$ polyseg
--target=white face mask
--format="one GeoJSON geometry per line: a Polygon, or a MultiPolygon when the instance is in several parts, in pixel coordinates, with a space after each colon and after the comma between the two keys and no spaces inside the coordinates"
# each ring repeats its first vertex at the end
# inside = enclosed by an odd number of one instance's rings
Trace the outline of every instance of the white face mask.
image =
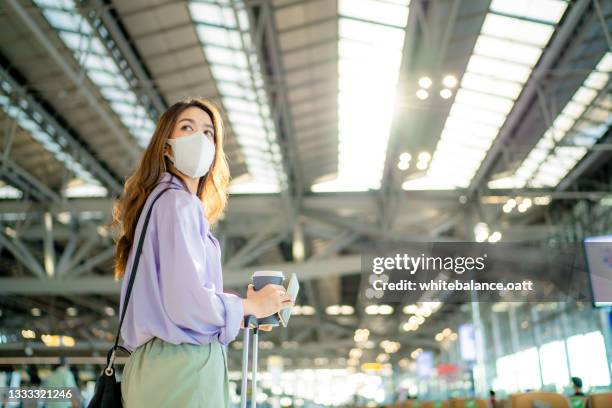
{"type": "Polygon", "coordinates": [[[174,157],[169,154],[166,154],[174,164],[177,169],[186,175],[195,178],[204,176],[209,170],[214,158],[215,152],[215,145],[211,140],[200,131],[192,134],[188,136],[184,136],[173,139],[168,139],[167,142],[172,148],[174,157]]]}

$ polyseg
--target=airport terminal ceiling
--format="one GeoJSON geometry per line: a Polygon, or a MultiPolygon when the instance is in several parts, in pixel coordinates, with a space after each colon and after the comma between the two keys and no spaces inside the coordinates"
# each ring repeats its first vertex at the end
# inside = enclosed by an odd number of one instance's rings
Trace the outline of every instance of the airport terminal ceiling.
{"type": "MultiPolygon", "coordinates": [[[[447,324],[470,312],[470,304],[436,304],[418,330],[405,331],[408,304],[373,310],[360,295],[360,255],[365,249],[422,242],[543,240],[552,237],[576,241],[609,228],[612,222],[610,150],[612,43],[612,1],[542,0],[539,7],[526,7],[524,1],[496,0],[209,0],[7,0],[0,3],[0,123],[2,134],[0,161],[0,310],[5,339],[0,346],[3,355],[24,356],[22,330],[56,331],[68,334],[76,341],[69,354],[86,356],[107,351],[115,329],[120,286],[112,281],[114,246],[110,228],[111,207],[150,139],[158,116],[171,104],[187,96],[204,96],[222,106],[226,128],[225,147],[232,177],[228,209],[213,230],[221,243],[226,287],[242,293],[253,270],[297,271],[304,285],[289,329],[270,332],[264,338],[303,367],[324,363],[312,359],[314,349],[327,365],[345,365],[359,328],[367,328],[373,341],[397,341],[405,351],[429,344],[447,324]],[[567,232],[577,221],[586,227],[571,238],[567,232]]],[[[49,350],[43,344],[33,345],[35,355],[45,355],[49,350]]]]}

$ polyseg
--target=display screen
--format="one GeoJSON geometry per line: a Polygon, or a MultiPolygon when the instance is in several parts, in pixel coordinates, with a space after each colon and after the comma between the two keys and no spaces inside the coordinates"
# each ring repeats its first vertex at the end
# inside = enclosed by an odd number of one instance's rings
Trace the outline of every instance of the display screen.
{"type": "Polygon", "coordinates": [[[584,240],[585,256],[589,274],[593,299],[593,304],[597,307],[603,307],[612,306],[612,235],[607,236],[589,237],[584,240]]]}

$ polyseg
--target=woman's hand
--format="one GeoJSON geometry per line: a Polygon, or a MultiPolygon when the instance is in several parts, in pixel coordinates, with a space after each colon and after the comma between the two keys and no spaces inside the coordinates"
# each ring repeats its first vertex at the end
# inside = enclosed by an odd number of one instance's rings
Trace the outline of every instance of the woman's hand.
{"type": "MultiPolygon", "coordinates": [[[[270,325],[259,325],[258,328],[259,330],[268,332],[272,330],[274,326],[270,325]]],[[[244,320],[242,320],[240,324],[240,328],[243,329],[244,329],[244,320]]]]}
{"type": "Polygon", "coordinates": [[[287,293],[284,287],[280,285],[269,284],[264,286],[261,290],[255,291],[252,284],[249,284],[247,291],[247,295],[246,299],[243,299],[244,313],[245,316],[252,315],[258,318],[268,317],[280,311],[281,310],[292,306],[293,302],[287,293]]]}

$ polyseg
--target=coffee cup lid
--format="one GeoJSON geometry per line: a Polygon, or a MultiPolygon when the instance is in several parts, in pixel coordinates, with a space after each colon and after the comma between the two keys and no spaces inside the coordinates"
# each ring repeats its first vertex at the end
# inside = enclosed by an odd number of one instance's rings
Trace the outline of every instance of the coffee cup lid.
{"type": "Polygon", "coordinates": [[[275,277],[279,277],[284,278],[284,275],[282,271],[255,271],[252,276],[253,277],[259,277],[266,276],[275,277]]]}

